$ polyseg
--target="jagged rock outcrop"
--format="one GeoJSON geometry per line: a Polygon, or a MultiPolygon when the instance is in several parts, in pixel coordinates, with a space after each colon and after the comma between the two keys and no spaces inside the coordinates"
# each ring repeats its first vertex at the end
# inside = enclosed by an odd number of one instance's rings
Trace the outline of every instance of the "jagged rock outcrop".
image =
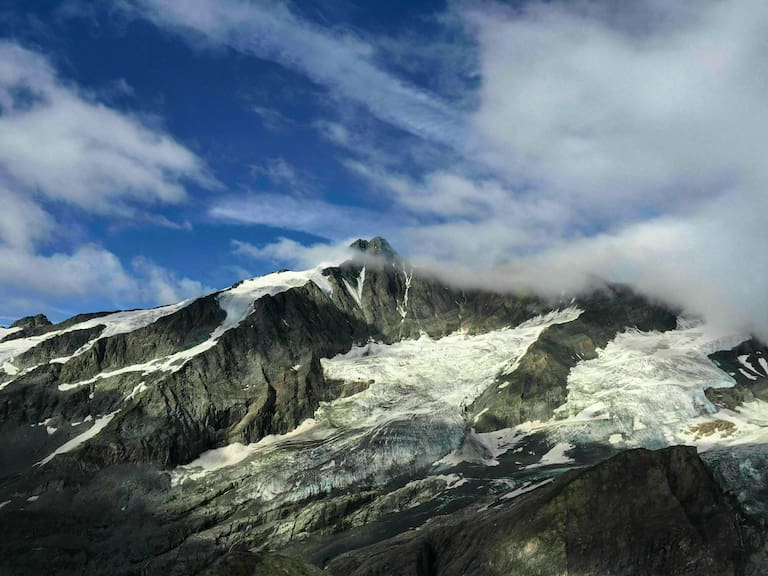
{"type": "Polygon", "coordinates": [[[224,333],[213,346],[189,359],[177,370],[146,372],[125,369],[190,349],[206,340],[226,316],[217,303],[217,294],[201,298],[137,330],[97,339],[98,329],[71,330],[44,341],[18,357],[19,368],[42,364],[39,368],[16,379],[0,397],[0,411],[13,421],[32,424],[46,420],[79,417],[77,406],[84,399],[101,414],[120,411],[106,429],[87,445],[82,458],[101,466],[119,462],[154,462],[168,467],[191,460],[208,448],[236,441],[251,443],[268,434],[287,432],[313,413],[321,401],[334,399],[343,390],[326,382],[318,360],[344,352],[371,339],[391,342],[425,333],[438,338],[459,329],[478,332],[518,324],[545,308],[535,297],[459,290],[417,272],[401,259],[384,239],[355,242],[361,256],[323,272],[332,289],[328,295],[313,282],[257,299],[245,320],[224,333]],[[87,349],[60,365],[44,364],[53,357],[72,353],[83,345],[87,349]],[[143,392],[126,406],[124,400],[139,388],[143,392]]]}
{"type": "Polygon", "coordinates": [[[568,574],[656,575],[660,576],[761,574],[768,568],[762,538],[729,502],[692,447],[675,447],[655,452],[639,449],[626,452],[592,468],[570,473],[533,492],[513,499],[510,503],[483,510],[474,509],[434,521],[423,529],[336,558],[329,566],[330,573],[341,576],[371,576],[397,574],[403,576],[537,576],[568,574]]]}
{"type": "MultiPolygon", "coordinates": [[[[566,399],[568,373],[627,328],[664,331],[675,327],[675,314],[619,286],[567,302],[547,302],[529,294],[503,294],[448,285],[405,262],[383,238],[355,241],[356,258],[321,271],[272,275],[194,300],[154,310],[81,315],[56,325],[34,320],[9,336],[36,334],[4,367],[0,397],[0,572],[12,574],[200,574],[204,573],[353,574],[748,574],[763,561],[759,528],[750,528],[740,510],[758,525],[768,514],[765,468],[766,451],[710,452],[707,461],[729,493],[724,494],[692,450],[633,451],[594,468],[571,473],[531,493],[508,500],[511,483],[553,477],[569,467],[591,464],[618,450],[607,433],[603,444],[570,444],[542,433],[471,434],[472,441],[460,444],[470,426],[478,432],[549,418],[566,399]],[[454,371],[415,371],[400,355],[404,349],[413,358],[449,364],[454,371]],[[312,416],[318,427],[280,438],[264,437],[288,432],[312,416]],[[547,316],[515,330],[484,333],[520,324],[542,313],[547,316]],[[464,342],[473,353],[461,364],[464,342]],[[554,313],[572,305],[582,310],[554,313]],[[416,374],[404,388],[405,374],[416,374]]],[[[765,348],[748,343],[717,359],[728,372],[759,363],[765,348]]],[[[739,401],[762,396],[762,379],[740,378],[739,401]]]]}
{"type": "Polygon", "coordinates": [[[473,421],[477,431],[489,431],[515,426],[526,421],[547,420],[552,417],[554,409],[565,403],[567,392],[567,379],[571,369],[579,362],[595,358],[598,349],[603,347],[619,332],[633,327],[643,331],[674,329],[676,325],[676,316],[670,311],[620,286],[609,286],[591,296],[577,300],[577,305],[585,311],[575,321],[549,327],[529,349],[515,370],[509,374],[500,376],[497,386],[491,386],[474,403],[470,411],[478,417],[473,421]]]}
{"type": "Polygon", "coordinates": [[[54,324],[43,314],[36,314],[38,315],[24,317],[14,322],[11,326],[11,328],[20,328],[26,330],[31,330],[50,327],[54,324]]]}
{"type": "Polygon", "coordinates": [[[750,339],[729,350],[715,352],[709,356],[715,364],[730,375],[737,382],[733,388],[711,388],[706,390],[707,398],[717,406],[733,409],[747,402],[756,400],[768,401],[768,347],[755,339],[750,339]]]}

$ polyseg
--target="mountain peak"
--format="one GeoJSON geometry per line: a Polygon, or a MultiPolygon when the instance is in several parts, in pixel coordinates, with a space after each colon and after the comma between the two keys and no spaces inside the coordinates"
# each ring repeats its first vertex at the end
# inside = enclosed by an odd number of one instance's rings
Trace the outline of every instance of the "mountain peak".
{"type": "Polygon", "coordinates": [[[351,244],[350,247],[372,257],[380,258],[386,261],[393,261],[399,259],[399,255],[385,238],[377,236],[369,240],[358,239],[351,244]]]}
{"type": "Polygon", "coordinates": [[[38,315],[24,317],[14,322],[11,326],[13,328],[36,328],[49,326],[53,323],[43,314],[36,314],[38,315]]]}

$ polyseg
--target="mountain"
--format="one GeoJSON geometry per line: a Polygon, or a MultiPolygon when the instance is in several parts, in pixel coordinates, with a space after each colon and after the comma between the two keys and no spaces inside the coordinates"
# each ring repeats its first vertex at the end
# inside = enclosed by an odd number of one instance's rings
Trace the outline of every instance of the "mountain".
{"type": "Polygon", "coordinates": [[[564,574],[757,574],[766,569],[764,530],[767,513],[768,349],[749,335],[727,334],[650,301],[625,286],[606,285],[593,293],[551,301],[529,294],[460,289],[404,262],[385,239],[356,240],[351,258],[337,266],[268,274],[203,297],[155,309],[85,314],[54,325],[42,315],[23,319],[0,331],[0,564],[3,574],[564,574]]]}

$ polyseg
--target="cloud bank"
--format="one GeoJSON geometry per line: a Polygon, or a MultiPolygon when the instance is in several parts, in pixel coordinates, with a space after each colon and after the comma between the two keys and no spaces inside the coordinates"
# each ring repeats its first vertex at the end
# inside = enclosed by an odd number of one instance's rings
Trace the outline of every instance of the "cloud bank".
{"type": "MultiPolygon", "coordinates": [[[[768,126],[767,5],[757,0],[641,1],[626,5],[604,0],[527,2],[515,7],[465,1],[452,6],[477,44],[480,83],[476,108],[459,123],[468,127],[458,148],[465,151],[462,166],[425,166],[420,175],[408,174],[352,156],[344,164],[376,190],[386,190],[393,205],[409,215],[410,221],[393,226],[392,240],[417,261],[474,272],[452,274],[460,282],[479,279],[498,288],[530,287],[549,294],[585,288],[596,274],[612,281],[630,282],[648,294],[735,329],[751,330],[768,340],[768,225],[768,164],[763,159],[768,126]]],[[[220,14],[207,13],[197,28],[210,29],[213,21],[224,27],[208,35],[231,33],[220,14]]],[[[398,108],[385,90],[378,105],[390,111],[398,108]]],[[[329,124],[348,141],[349,126],[329,124]]],[[[345,95],[345,89],[330,81],[329,86],[345,95]]],[[[403,125],[386,114],[384,120],[403,125]]]]}
{"type": "Polygon", "coordinates": [[[59,77],[47,57],[9,41],[0,41],[0,242],[0,280],[9,309],[0,308],[0,315],[12,314],[13,300],[46,300],[75,295],[107,299],[111,301],[153,304],[169,302],[201,291],[204,287],[188,279],[180,279],[154,265],[124,266],[114,254],[95,243],[78,243],[67,235],[67,223],[60,221],[51,207],[68,206],[77,213],[126,218],[144,217],[144,206],[182,202],[186,197],[184,182],[192,181],[204,186],[214,185],[200,158],[164,133],[146,127],[136,119],[101,104],[59,77]],[[73,241],[77,244],[69,252],[56,247],[73,241]]]}

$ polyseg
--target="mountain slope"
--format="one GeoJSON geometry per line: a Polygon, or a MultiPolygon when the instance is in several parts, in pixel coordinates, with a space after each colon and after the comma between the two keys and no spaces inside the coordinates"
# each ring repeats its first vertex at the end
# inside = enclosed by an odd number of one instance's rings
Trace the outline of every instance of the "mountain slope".
{"type": "MultiPolygon", "coordinates": [[[[290,557],[302,557],[317,565],[418,527],[437,515],[461,513],[487,497],[501,501],[573,469],[589,466],[629,448],[697,443],[710,472],[739,505],[734,514],[760,524],[768,507],[768,485],[757,471],[768,426],[762,395],[762,345],[744,335],[723,334],[687,320],[623,287],[612,286],[562,302],[548,302],[532,295],[469,291],[446,285],[402,260],[384,239],[355,242],[356,255],[340,265],[299,272],[284,271],[248,280],[214,294],[156,309],[82,315],[56,325],[34,317],[0,333],[0,515],[6,528],[0,538],[1,566],[7,573],[190,574],[247,566],[257,557],[264,567],[314,572],[290,557]],[[39,549],[33,557],[23,553],[32,545],[39,549]]],[[[609,553],[597,539],[583,544],[598,559],[609,553]]],[[[668,471],[655,457],[637,456],[644,466],[668,471]]],[[[623,486],[608,483],[606,497],[619,499],[623,486]]],[[[599,502],[583,499],[584,510],[599,510],[599,502]]],[[[679,554],[694,563],[695,546],[679,554]]],[[[662,496],[648,492],[649,506],[662,496]]],[[[686,469],[699,466],[687,457],[686,469]]],[[[632,490],[651,490],[642,482],[632,490]]]]}

